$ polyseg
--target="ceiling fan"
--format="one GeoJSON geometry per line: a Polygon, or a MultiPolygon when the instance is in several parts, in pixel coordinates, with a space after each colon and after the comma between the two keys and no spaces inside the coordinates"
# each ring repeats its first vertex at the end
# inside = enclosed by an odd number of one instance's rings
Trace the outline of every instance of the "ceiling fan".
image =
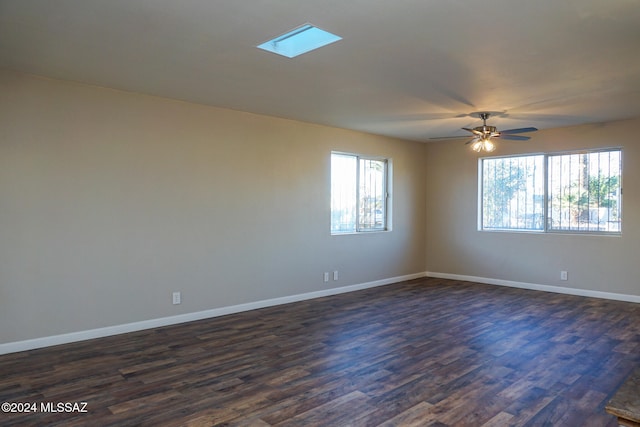
{"type": "Polygon", "coordinates": [[[471,147],[474,151],[478,152],[482,151],[491,152],[495,149],[495,145],[491,140],[491,138],[499,138],[511,140],[518,140],[522,141],[531,139],[529,136],[515,135],[516,134],[537,131],[538,129],[534,127],[521,128],[499,131],[498,132],[496,126],[487,126],[486,121],[491,114],[487,112],[483,112],[478,114],[483,121],[483,125],[473,128],[461,128],[474,134],[474,137],[465,144],[472,144],[471,147]]]}

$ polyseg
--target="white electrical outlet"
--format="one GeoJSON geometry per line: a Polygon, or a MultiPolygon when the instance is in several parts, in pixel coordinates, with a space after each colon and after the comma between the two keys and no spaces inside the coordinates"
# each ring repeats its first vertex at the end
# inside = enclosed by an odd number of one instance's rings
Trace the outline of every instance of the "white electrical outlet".
{"type": "Polygon", "coordinates": [[[568,279],[568,272],[566,271],[561,271],[560,274],[560,280],[565,281],[569,280],[568,279]]]}
{"type": "Polygon", "coordinates": [[[329,280],[329,274],[328,272],[324,272],[324,276],[323,278],[324,282],[328,282],[329,280]]]}
{"type": "Polygon", "coordinates": [[[338,271],[336,270],[337,271],[333,271],[333,280],[336,281],[338,280],[338,271]]]}
{"type": "Polygon", "coordinates": [[[181,304],[181,293],[179,292],[173,292],[172,297],[172,302],[174,305],[181,304]]]}

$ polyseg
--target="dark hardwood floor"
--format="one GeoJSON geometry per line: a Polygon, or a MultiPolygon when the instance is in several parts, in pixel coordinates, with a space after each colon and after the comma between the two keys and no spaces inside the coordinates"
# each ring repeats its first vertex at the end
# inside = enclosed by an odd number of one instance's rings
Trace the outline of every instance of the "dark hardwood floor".
{"type": "Polygon", "coordinates": [[[0,402],[35,402],[37,413],[0,413],[1,426],[45,425],[262,426],[616,426],[615,418],[605,413],[604,406],[628,374],[640,363],[640,304],[563,295],[439,279],[419,279],[403,283],[184,324],[43,349],[0,356],[0,402]],[[86,413],[42,413],[40,404],[86,402],[86,413]]]}

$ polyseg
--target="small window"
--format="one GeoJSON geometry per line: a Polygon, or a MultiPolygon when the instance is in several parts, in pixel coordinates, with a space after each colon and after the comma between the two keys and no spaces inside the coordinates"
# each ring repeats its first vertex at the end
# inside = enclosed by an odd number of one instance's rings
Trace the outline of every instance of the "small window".
{"type": "Polygon", "coordinates": [[[622,153],[620,149],[571,153],[530,155],[526,156],[480,159],[480,230],[545,231],[619,233],[621,229],[622,153]]]}
{"type": "Polygon", "coordinates": [[[332,153],[331,158],[331,234],[379,231],[388,230],[388,160],[341,153],[332,153]]]}

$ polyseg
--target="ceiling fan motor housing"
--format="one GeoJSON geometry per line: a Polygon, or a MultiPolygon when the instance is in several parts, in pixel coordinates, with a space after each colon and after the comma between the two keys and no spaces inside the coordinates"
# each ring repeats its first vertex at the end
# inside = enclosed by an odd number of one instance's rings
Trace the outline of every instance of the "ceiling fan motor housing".
{"type": "Polygon", "coordinates": [[[483,126],[479,126],[474,128],[475,131],[481,132],[484,134],[497,134],[497,128],[494,126],[489,126],[485,125],[483,126]]]}

